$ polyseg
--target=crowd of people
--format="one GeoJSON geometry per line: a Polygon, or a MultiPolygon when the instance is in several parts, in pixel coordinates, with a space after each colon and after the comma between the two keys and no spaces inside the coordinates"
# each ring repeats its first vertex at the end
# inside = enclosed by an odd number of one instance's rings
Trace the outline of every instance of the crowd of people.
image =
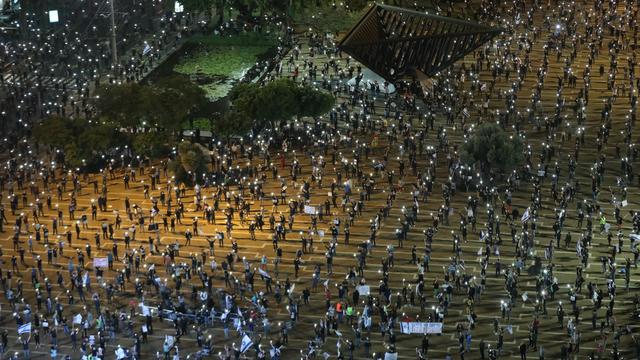
{"type": "Polygon", "coordinates": [[[171,12],[157,15],[157,4],[121,1],[117,8],[117,34],[118,64],[113,64],[113,47],[104,34],[110,34],[110,24],[108,20],[108,1],[68,4],[59,10],[61,18],[58,23],[48,23],[38,10],[29,8],[38,4],[25,5],[15,30],[3,29],[0,51],[0,65],[4,71],[0,81],[1,92],[0,111],[2,118],[0,130],[5,138],[3,148],[8,149],[24,135],[28,133],[35,122],[51,115],[85,117],[92,115],[91,98],[92,91],[100,84],[127,81],[139,81],[185,36],[194,31],[198,31],[201,25],[194,23],[194,18],[171,12]]]}
{"type": "MultiPolygon", "coordinates": [[[[211,170],[204,183],[189,187],[175,181],[165,162],[151,163],[134,155],[117,160],[95,175],[68,168],[37,152],[29,140],[16,138],[0,179],[0,230],[3,234],[2,303],[1,353],[9,358],[29,358],[43,352],[52,358],[118,359],[207,357],[272,359],[287,358],[471,358],[494,359],[509,356],[548,358],[640,358],[636,327],[640,306],[632,273],[637,270],[640,215],[635,210],[633,165],[639,152],[633,140],[638,82],[635,77],[637,32],[637,3],[626,1],[503,3],[486,1],[451,6],[451,15],[461,6],[473,7],[477,20],[506,30],[422,89],[418,83],[398,83],[396,93],[388,93],[388,84],[372,82],[365,87],[347,85],[348,80],[359,77],[363,67],[341,51],[329,37],[311,32],[297,38],[296,44],[270,77],[285,76],[324,88],[336,96],[336,107],[319,121],[287,120],[250,141],[211,142],[211,170]],[[495,122],[524,142],[524,161],[508,176],[478,170],[460,159],[460,145],[483,122],[495,122]],[[403,322],[440,323],[444,334],[401,335],[403,322]]],[[[22,120],[38,106],[29,102],[18,108],[22,120]]],[[[6,85],[19,94],[29,93],[25,84],[6,85]]],[[[83,116],[83,105],[77,102],[74,116],[83,116]]]]}

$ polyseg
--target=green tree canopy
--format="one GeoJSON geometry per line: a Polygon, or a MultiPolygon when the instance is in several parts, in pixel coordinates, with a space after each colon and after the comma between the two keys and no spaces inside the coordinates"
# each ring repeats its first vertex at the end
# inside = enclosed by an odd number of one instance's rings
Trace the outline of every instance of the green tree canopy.
{"type": "Polygon", "coordinates": [[[65,162],[72,167],[78,167],[85,166],[92,167],[102,161],[101,156],[107,153],[108,150],[128,143],[128,138],[122,134],[118,133],[115,125],[111,123],[102,121],[91,123],[84,119],[73,119],[55,116],[44,120],[35,126],[33,134],[40,143],[51,146],[64,151],[65,157],[65,162]]]}
{"type": "Polygon", "coordinates": [[[233,109],[227,112],[219,119],[214,122],[214,130],[217,135],[228,138],[234,135],[245,135],[252,129],[253,123],[252,119],[244,112],[233,109]]]}
{"type": "Polygon", "coordinates": [[[328,113],[331,109],[335,102],[335,98],[331,94],[314,89],[309,86],[302,86],[297,89],[297,97],[299,104],[299,108],[298,115],[301,116],[316,117],[328,113]]]}
{"type": "Polygon", "coordinates": [[[181,76],[172,76],[163,79],[152,85],[142,85],[135,83],[130,83],[104,86],[98,90],[97,97],[95,104],[99,114],[122,127],[136,129],[146,121],[150,125],[173,131],[180,130],[181,125],[187,117],[205,105],[207,101],[204,91],[196,85],[190,82],[188,78],[181,76]]]}
{"type": "Polygon", "coordinates": [[[472,166],[479,165],[483,174],[493,171],[497,171],[503,175],[511,171],[521,164],[523,160],[523,146],[521,140],[516,136],[510,136],[498,125],[494,123],[483,123],[473,131],[470,137],[462,146],[462,160],[472,166]]]}
{"type": "Polygon", "coordinates": [[[258,129],[268,125],[275,127],[276,123],[282,120],[286,120],[294,116],[317,116],[330,110],[335,100],[331,95],[305,85],[301,85],[289,79],[279,79],[262,86],[255,84],[239,84],[229,95],[235,109],[246,114],[250,118],[256,120],[258,129]]]}
{"type": "Polygon", "coordinates": [[[136,134],[133,140],[132,147],[135,154],[148,157],[154,159],[161,158],[169,154],[170,150],[171,138],[170,134],[166,131],[151,131],[147,132],[136,134]]]}
{"type": "Polygon", "coordinates": [[[35,125],[33,131],[34,136],[40,143],[57,148],[62,149],[69,143],[74,141],[75,134],[81,131],[80,124],[75,120],[63,117],[53,116],[35,125]]]}
{"type": "Polygon", "coordinates": [[[197,111],[205,105],[207,100],[204,90],[190,81],[186,76],[171,76],[158,81],[152,88],[155,106],[151,110],[151,115],[154,119],[159,127],[172,131],[177,131],[181,129],[181,124],[192,114],[197,111]]]}
{"type": "Polygon", "coordinates": [[[96,108],[101,116],[106,118],[125,128],[136,128],[141,124],[142,120],[148,118],[151,110],[155,108],[155,98],[153,93],[149,87],[141,85],[137,83],[126,83],[115,85],[107,85],[100,87],[97,91],[95,103],[96,108]]]}
{"type": "Polygon", "coordinates": [[[191,12],[204,12],[209,13],[214,5],[215,6],[218,0],[179,0],[179,3],[183,6],[186,11],[191,12]]]}

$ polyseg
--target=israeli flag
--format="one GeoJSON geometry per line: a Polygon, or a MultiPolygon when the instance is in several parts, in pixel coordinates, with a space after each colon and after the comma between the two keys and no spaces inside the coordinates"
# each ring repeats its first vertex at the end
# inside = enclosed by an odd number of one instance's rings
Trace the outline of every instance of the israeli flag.
{"type": "Polygon", "coordinates": [[[521,220],[522,223],[526,222],[530,217],[530,208],[527,208],[523,214],[521,220]]]}
{"type": "Polygon", "coordinates": [[[18,329],[18,334],[20,335],[26,333],[31,333],[31,323],[27,323],[23,325],[21,325],[18,329]]]}
{"type": "Polygon", "coordinates": [[[240,351],[243,353],[247,351],[253,344],[253,343],[251,339],[248,335],[245,334],[242,340],[241,345],[240,351]]]}
{"type": "Polygon", "coordinates": [[[271,276],[264,270],[260,268],[258,268],[258,270],[259,274],[265,278],[271,278],[271,276]]]}

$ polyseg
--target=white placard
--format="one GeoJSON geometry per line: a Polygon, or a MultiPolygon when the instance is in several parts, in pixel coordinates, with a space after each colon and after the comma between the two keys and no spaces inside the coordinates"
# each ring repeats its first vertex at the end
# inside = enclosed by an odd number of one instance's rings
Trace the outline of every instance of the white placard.
{"type": "Polygon", "coordinates": [[[108,267],[108,258],[104,257],[106,258],[94,258],[94,263],[93,261],[94,268],[101,267],[108,267]]]}
{"type": "Polygon", "coordinates": [[[312,215],[316,215],[318,212],[316,207],[308,205],[305,205],[304,208],[304,213],[307,214],[312,215]]]}
{"type": "Polygon", "coordinates": [[[385,356],[384,360],[397,360],[398,356],[398,354],[396,353],[391,353],[387,352],[386,354],[385,352],[385,356]]]}
{"type": "Polygon", "coordinates": [[[165,338],[165,342],[168,344],[169,348],[173,347],[173,346],[175,343],[175,338],[174,336],[166,335],[165,338]]]}
{"type": "Polygon", "coordinates": [[[364,295],[365,296],[370,295],[370,286],[368,285],[359,285],[361,286],[357,286],[356,288],[358,291],[360,295],[364,295]]]}
{"type": "Polygon", "coordinates": [[[55,23],[59,22],[59,15],[58,10],[52,10],[48,12],[49,18],[49,22],[51,23],[55,23]]]}
{"type": "Polygon", "coordinates": [[[400,327],[401,333],[406,334],[438,334],[442,333],[443,329],[443,324],[438,322],[401,322],[400,327]]]}

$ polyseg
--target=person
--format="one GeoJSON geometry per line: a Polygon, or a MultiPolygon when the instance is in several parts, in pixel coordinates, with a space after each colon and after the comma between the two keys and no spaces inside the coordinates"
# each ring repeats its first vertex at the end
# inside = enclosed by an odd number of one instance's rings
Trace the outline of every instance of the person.
{"type": "Polygon", "coordinates": [[[31,355],[29,347],[30,336],[25,339],[26,338],[19,337],[19,341],[22,345],[23,353],[23,357],[25,360],[29,360],[31,355]]]}
{"type": "Polygon", "coordinates": [[[519,347],[520,355],[521,360],[526,360],[527,358],[527,344],[525,343],[521,343],[519,347]]]}

